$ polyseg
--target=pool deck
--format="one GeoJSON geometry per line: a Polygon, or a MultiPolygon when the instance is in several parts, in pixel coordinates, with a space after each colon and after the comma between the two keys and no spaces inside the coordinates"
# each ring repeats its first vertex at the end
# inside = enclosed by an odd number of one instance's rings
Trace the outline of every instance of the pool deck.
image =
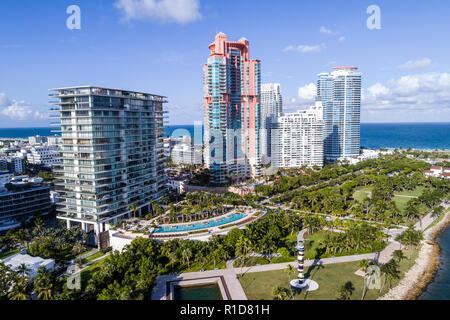
{"type": "Polygon", "coordinates": [[[211,283],[211,280],[217,280],[221,279],[224,289],[227,293],[228,297],[224,297],[224,300],[248,300],[237,277],[235,272],[232,271],[234,270],[222,269],[218,270],[199,272],[195,272],[179,274],[166,275],[157,277],[155,286],[152,293],[152,300],[171,300],[171,295],[168,283],[184,281],[192,284],[200,284],[211,283]]]}

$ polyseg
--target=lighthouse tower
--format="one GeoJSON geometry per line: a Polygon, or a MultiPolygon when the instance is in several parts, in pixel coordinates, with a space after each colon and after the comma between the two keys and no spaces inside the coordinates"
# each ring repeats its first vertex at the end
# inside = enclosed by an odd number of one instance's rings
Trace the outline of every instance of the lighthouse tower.
{"type": "Polygon", "coordinates": [[[305,229],[300,231],[298,235],[297,244],[297,251],[298,273],[298,279],[292,280],[289,285],[294,289],[308,291],[316,291],[319,287],[318,283],[313,280],[309,279],[305,279],[303,272],[304,272],[304,258],[305,248],[304,243],[305,241],[304,236],[307,230],[305,229]]]}

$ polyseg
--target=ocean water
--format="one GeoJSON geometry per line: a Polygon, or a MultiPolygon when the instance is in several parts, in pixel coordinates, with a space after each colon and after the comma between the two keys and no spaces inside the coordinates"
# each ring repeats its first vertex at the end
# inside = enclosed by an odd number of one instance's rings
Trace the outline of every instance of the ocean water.
{"type": "MultiPolygon", "coordinates": [[[[361,124],[361,146],[367,148],[401,148],[406,149],[410,148],[417,149],[431,149],[450,150],[450,123],[416,123],[378,124],[361,124]]],[[[182,136],[188,131],[193,137],[194,131],[194,125],[187,125],[185,126],[169,126],[166,133],[169,137],[174,133],[174,137],[182,136]]]]}
{"type": "Polygon", "coordinates": [[[49,127],[45,128],[0,128],[0,138],[27,138],[31,136],[37,136],[35,135],[46,136],[53,136],[59,133],[55,133],[51,131],[53,130],[57,130],[59,128],[55,127],[49,127]]]}
{"type": "Polygon", "coordinates": [[[401,148],[406,149],[410,148],[417,149],[435,149],[450,150],[450,123],[403,123],[401,124],[361,124],[361,146],[368,148],[401,148]]]}
{"type": "MultiPolygon", "coordinates": [[[[420,149],[437,149],[450,150],[450,123],[399,123],[397,124],[361,124],[361,146],[368,148],[401,148],[405,149],[409,148],[420,149]]],[[[23,128],[5,129],[0,128],[0,138],[26,138],[33,135],[50,136],[57,134],[50,132],[56,128],[23,128]]],[[[174,126],[168,126],[165,132],[165,136],[171,136],[178,137],[189,134],[194,138],[194,125],[176,125],[174,126]]],[[[195,143],[200,144],[200,137],[196,137],[195,143]]]]}
{"type": "Polygon", "coordinates": [[[438,241],[441,248],[440,265],[439,269],[432,283],[430,283],[425,292],[421,296],[418,300],[450,300],[450,228],[447,228],[440,237],[438,241]]]}

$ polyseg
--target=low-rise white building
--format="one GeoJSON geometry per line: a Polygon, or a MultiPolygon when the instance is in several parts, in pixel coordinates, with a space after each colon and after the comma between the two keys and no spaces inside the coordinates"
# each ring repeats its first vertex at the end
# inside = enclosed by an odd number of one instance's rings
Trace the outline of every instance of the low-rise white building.
{"type": "Polygon", "coordinates": [[[430,169],[423,174],[427,177],[431,177],[442,178],[450,179],[450,167],[445,167],[445,168],[441,166],[432,166],[430,169]]]}
{"type": "Polygon", "coordinates": [[[171,152],[171,158],[174,163],[178,164],[197,165],[202,165],[202,146],[193,146],[186,144],[178,144],[174,146],[171,152]]]}
{"type": "Polygon", "coordinates": [[[58,150],[57,146],[36,145],[30,148],[30,152],[27,155],[27,159],[30,164],[43,165],[48,166],[52,166],[62,164],[62,160],[58,150]]]}
{"type": "Polygon", "coordinates": [[[183,194],[186,191],[185,186],[188,179],[186,178],[177,177],[175,178],[169,178],[168,181],[168,186],[171,190],[175,191],[179,194],[183,194]]]}
{"type": "Polygon", "coordinates": [[[38,273],[39,268],[44,267],[48,270],[53,270],[55,267],[55,261],[51,259],[45,259],[38,257],[33,257],[29,255],[20,253],[7,258],[2,261],[5,265],[9,266],[13,271],[17,271],[22,264],[25,264],[28,270],[26,273],[28,274],[31,280],[35,278],[38,273]]]}
{"type": "Polygon", "coordinates": [[[1,193],[4,188],[5,184],[8,184],[14,176],[13,174],[6,170],[0,170],[0,191],[1,193]]]}

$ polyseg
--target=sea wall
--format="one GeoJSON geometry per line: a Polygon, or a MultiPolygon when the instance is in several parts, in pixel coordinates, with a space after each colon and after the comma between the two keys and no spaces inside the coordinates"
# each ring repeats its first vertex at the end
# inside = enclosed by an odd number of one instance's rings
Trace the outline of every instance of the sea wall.
{"type": "Polygon", "coordinates": [[[450,212],[447,212],[442,220],[435,226],[424,232],[424,239],[414,266],[406,273],[404,277],[398,285],[392,289],[384,296],[379,298],[379,300],[416,300],[424,291],[430,282],[432,282],[439,268],[439,262],[440,248],[435,240],[450,224],[450,212]]]}

